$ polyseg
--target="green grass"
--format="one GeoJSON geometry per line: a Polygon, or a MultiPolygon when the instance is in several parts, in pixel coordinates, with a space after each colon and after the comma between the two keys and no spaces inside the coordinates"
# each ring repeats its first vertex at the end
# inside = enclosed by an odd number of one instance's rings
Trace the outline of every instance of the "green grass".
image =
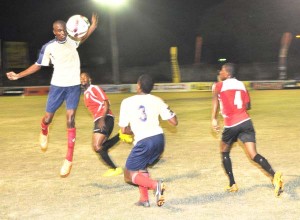
{"type": "MultiPolygon", "coordinates": [[[[210,126],[211,104],[211,92],[173,93],[155,93],[166,101],[177,114],[179,122],[178,128],[172,127],[165,122],[161,123],[166,135],[166,149],[160,162],[150,170],[152,178],[163,178],[167,184],[166,203],[163,207],[157,207],[152,192],[149,192],[151,208],[147,209],[133,206],[139,196],[138,189],[125,183],[122,176],[107,178],[101,176],[107,169],[101,162],[93,151],[91,145],[93,124],[91,115],[83,105],[82,99],[76,115],[77,138],[72,171],[68,178],[60,178],[59,173],[66,151],[66,130],[65,107],[63,106],[57,111],[50,129],[50,142],[47,152],[43,153],[38,147],[38,136],[40,129],[40,122],[45,110],[46,96],[12,97],[0,97],[0,219],[145,219],[298,219],[300,215],[300,165],[299,158],[300,140],[300,90],[267,90],[263,91],[251,91],[252,110],[250,112],[257,134],[257,142],[258,152],[268,159],[273,168],[284,172],[285,190],[281,198],[275,198],[270,178],[248,158],[239,144],[235,144],[231,153],[234,174],[240,191],[235,194],[228,194],[222,191],[228,182],[221,165],[218,145],[219,137],[212,133],[210,126]]],[[[109,152],[117,164],[123,167],[132,146],[124,143],[120,143],[109,152]]],[[[132,94],[109,94],[111,107],[116,116],[114,134],[118,129],[118,114],[121,100],[132,94]]]]}

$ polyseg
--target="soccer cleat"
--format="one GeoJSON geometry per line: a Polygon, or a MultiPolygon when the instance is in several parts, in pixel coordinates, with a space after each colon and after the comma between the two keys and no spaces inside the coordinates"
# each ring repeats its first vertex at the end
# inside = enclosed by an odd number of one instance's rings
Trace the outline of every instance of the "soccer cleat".
{"type": "Polygon", "coordinates": [[[150,204],[148,200],[146,201],[139,201],[134,204],[137,206],[150,207],[150,204]]]}
{"type": "Polygon", "coordinates": [[[105,177],[115,176],[119,175],[123,173],[123,169],[120,167],[118,167],[115,169],[112,168],[108,170],[102,175],[105,177]]]}
{"type": "Polygon", "coordinates": [[[48,136],[49,132],[47,135],[43,135],[43,134],[41,131],[39,138],[39,139],[41,150],[45,152],[47,150],[48,144],[48,136]]]}
{"type": "Polygon", "coordinates": [[[276,172],[273,179],[273,183],[274,189],[275,187],[274,193],[276,197],[279,197],[280,195],[283,191],[283,180],[282,173],[280,172],[276,172]]]}
{"type": "Polygon", "coordinates": [[[117,167],[115,170],[115,174],[118,175],[123,174],[123,169],[121,167],[117,167]]]}
{"type": "Polygon", "coordinates": [[[65,159],[62,168],[61,166],[60,175],[62,177],[67,177],[69,174],[71,170],[72,166],[72,162],[71,162],[66,159],[65,159]]]}
{"type": "Polygon", "coordinates": [[[163,194],[165,190],[165,185],[162,180],[160,180],[157,182],[157,186],[155,192],[157,206],[159,206],[159,207],[163,205],[165,203],[165,199],[163,194]]]}
{"type": "Polygon", "coordinates": [[[225,191],[230,192],[237,192],[238,191],[238,187],[237,184],[232,184],[234,185],[225,187],[225,191]]]}

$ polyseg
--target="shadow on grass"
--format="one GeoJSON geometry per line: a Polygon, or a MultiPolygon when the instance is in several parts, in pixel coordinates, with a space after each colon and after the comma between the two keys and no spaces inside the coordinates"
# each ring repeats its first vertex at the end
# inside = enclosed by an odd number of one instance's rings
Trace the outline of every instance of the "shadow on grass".
{"type": "MultiPolygon", "coordinates": [[[[171,199],[166,201],[165,205],[160,208],[168,210],[172,212],[183,212],[184,209],[176,206],[179,205],[192,205],[207,204],[217,202],[233,197],[239,197],[252,192],[260,188],[267,188],[273,191],[273,186],[270,184],[258,184],[247,188],[239,189],[239,191],[235,193],[222,192],[210,193],[202,193],[197,195],[193,195],[178,199],[171,199]]],[[[116,192],[120,192],[136,190],[135,186],[127,184],[125,183],[111,184],[107,184],[93,183],[81,186],[84,187],[88,186],[95,187],[100,189],[113,191],[116,192]]],[[[286,194],[288,195],[288,199],[293,200],[300,200],[299,196],[295,190],[300,187],[300,176],[296,176],[296,178],[286,183],[285,182],[283,196],[286,194]]],[[[164,179],[165,182],[173,182],[177,180],[184,179],[188,179],[199,178],[200,173],[193,172],[189,172],[182,175],[177,175],[170,177],[164,179]]]]}
{"type": "MultiPolygon", "coordinates": [[[[297,187],[299,190],[300,184],[300,176],[298,175],[292,175],[296,177],[296,178],[286,183],[284,183],[284,193],[288,194],[290,199],[293,200],[300,200],[300,198],[296,191],[297,187]]],[[[283,177],[284,179],[284,174],[283,177]]]]}
{"type": "MultiPolygon", "coordinates": [[[[181,208],[175,207],[177,205],[190,205],[207,204],[220,201],[234,196],[236,197],[239,196],[239,197],[256,190],[256,189],[264,187],[273,190],[273,186],[270,184],[258,184],[260,185],[255,185],[247,188],[241,189],[239,189],[239,191],[235,193],[222,192],[203,194],[195,195],[184,198],[168,200],[165,206],[166,209],[170,209],[174,212],[178,212],[185,211],[181,208]]],[[[284,191],[282,195],[286,194],[288,195],[288,199],[293,200],[299,200],[299,196],[296,191],[297,187],[298,189],[300,185],[300,176],[296,176],[296,178],[295,179],[284,184],[284,191]]]]}

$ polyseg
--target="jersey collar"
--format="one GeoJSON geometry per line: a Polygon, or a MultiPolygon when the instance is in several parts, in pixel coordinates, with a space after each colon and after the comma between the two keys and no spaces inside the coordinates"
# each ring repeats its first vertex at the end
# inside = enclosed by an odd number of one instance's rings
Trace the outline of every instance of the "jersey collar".
{"type": "Polygon", "coordinates": [[[56,42],[60,43],[58,44],[63,44],[67,41],[67,37],[64,39],[66,40],[60,41],[55,37],[56,42]]]}

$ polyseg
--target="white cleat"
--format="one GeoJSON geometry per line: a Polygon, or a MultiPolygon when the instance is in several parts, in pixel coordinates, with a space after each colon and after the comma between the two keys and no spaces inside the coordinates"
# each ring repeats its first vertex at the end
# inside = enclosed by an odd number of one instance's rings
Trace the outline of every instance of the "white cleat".
{"type": "Polygon", "coordinates": [[[39,140],[40,145],[41,149],[41,150],[45,152],[47,150],[48,144],[48,138],[49,132],[48,135],[43,135],[43,133],[40,133],[39,140]]]}
{"type": "Polygon", "coordinates": [[[65,159],[62,168],[61,166],[60,175],[62,177],[67,177],[69,174],[71,170],[72,166],[72,162],[71,162],[66,159],[65,159]]]}

